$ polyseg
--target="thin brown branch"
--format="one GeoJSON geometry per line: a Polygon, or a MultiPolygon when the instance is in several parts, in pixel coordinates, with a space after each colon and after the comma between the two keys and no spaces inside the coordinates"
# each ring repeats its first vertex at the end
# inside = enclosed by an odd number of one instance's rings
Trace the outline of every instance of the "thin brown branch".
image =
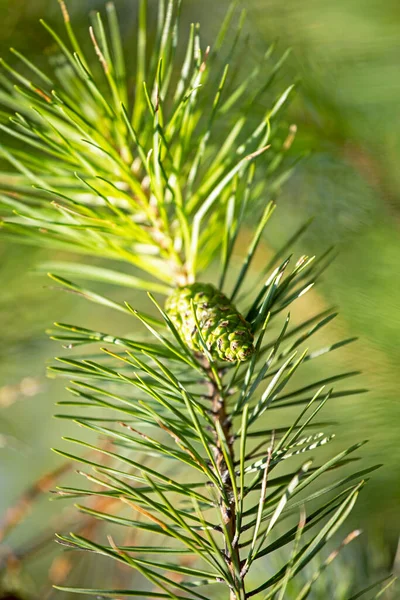
{"type": "MultiPolygon", "coordinates": [[[[233,491],[233,485],[217,433],[215,431],[215,439],[214,456],[219,475],[224,487],[225,495],[219,497],[219,506],[227,537],[225,544],[225,552],[226,562],[235,583],[235,589],[231,588],[230,596],[230,600],[238,600],[245,595],[244,581],[243,578],[238,578],[236,566],[240,569],[241,560],[238,542],[238,537],[236,534],[236,510],[233,491]],[[237,595],[242,592],[243,596],[237,595]]],[[[219,423],[227,443],[229,454],[234,465],[234,449],[233,447],[234,437],[231,430],[231,421],[227,412],[226,402],[225,398],[211,378],[208,383],[212,405],[212,413],[214,421],[219,423]]]]}
{"type": "Polygon", "coordinates": [[[0,542],[17,526],[23,521],[30,511],[34,502],[45,492],[48,492],[57,480],[63,475],[72,469],[73,464],[69,461],[64,463],[55,469],[47,473],[41,477],[32,485],[23,492],[14,505],[7,510],[3,519],[0,524],[0,542]]]}

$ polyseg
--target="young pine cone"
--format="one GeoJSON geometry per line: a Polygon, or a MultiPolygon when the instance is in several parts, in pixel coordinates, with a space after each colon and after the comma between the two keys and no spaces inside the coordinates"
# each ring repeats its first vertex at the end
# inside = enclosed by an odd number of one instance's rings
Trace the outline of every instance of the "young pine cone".
{"type": "Polygon", "coordinates": [[[226,296],[211,284],[196,283],[174,290],[167,300],[165,305],[166,311],[178,332],[189,348],[196,352],[204,353],[194,314],[195,313],[202,337],[213,359],[233,362],[246,360],[254,353],[253,336],[250,326],[226,296]]]}

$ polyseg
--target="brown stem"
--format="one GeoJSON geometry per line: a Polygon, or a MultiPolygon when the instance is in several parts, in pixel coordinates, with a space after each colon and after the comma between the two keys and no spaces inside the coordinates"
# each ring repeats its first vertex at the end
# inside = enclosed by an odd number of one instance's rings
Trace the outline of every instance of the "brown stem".
{"type": "MultiPolygon", "coordinates": [[[[226,563],[230,571],[235,582],[235,589],[231,589],[230,600],[238,600],[237,594],[240,589],[244,595],[244,584],[243,579],[239,580],[235,570],[235,564],[239,565],[239,571],[241,563],[237,536],[235,539],[236,519],[236,513],[232,481],[229,472],[217,434],[215,432],[215,439],[214,456],[219,475],[224,485],[225,491],[225,497],[220,495],[219,500],[219,504],[223,521],[225,526],[228,538],[225,543],[225,551],[226,563]]],[[[229,453],[234,465],[234,455],[233,442],[234,440],[231,429],[231,421],[227,413],[225,398],[221,393],[216,384],[209,381],[210,396],[212,403],[212,411],[214,422],[219,422],[228,446],[229,453]]]]}

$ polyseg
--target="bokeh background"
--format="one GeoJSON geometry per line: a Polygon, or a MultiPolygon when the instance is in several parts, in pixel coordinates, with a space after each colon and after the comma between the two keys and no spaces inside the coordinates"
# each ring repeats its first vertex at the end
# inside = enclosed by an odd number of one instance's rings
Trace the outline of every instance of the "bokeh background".
{"type": "MultiPolygon", "coordinates": [[[[296,250],[300,253],[320,254],[334,244],[339,253],[319,286],[304,299],[301,310],[308,315],[336,304],[340,307],[340,316],[319,339],[329,342],[342,337],[359,336],[358,342],[329,357],[329,370],[363,370],[355,384],[369,389],[367,394],[334,401],[324,415],[341,423],[338,445],[365,438],[371,440],[364,450],[364,464],[383,463],[383,467],[374,473],[351,519],[366,532],[358,550],[371,573],[390,570],[395,559],[400,527],[400,404],[399,400],[400,324],[400,253],[399,249],[400,199],[400,4],[395,0],[337,0],[333,4],[320,0],[246,0],[249,64],[260,56],[272,41],[277,41],[277,56],[291,46],[292,50],[281,80],[297,82],[298,91],[287,116],[299,128],[295,146],[312,150],[282,191],[276,213],[264,239],[258,267],[262,267],[274,249],[311,215],[316,218],[296,250]]],[[[33,273],[37,263],[55,258],[45,251],[3,242],[0,235],[0,334],[0,513],[7,516],[22,492],[59,463],[59,459],[49,450],[69,428],[53,419],[54,403],[64,397],[62,382],[46,379],[44,366],[57,350],[44,331],[55,320],[83,323],[92,316],[92,308],[80,299],[53,290],[44,277],[33,273]]],[[[57,0],[0,0],[0,54],[12,62],[8,49],[12,45],[43,66],[49,41],[38,18],[61,25],[57,0]]],[[[39,494],[32,508],[7,541],[14,549],[28,548],[28,569],[23,573],[24,585],[38,598],[47,597],[48,552],[35,552],[56,528],[61,504],[49,502],[45,494],[39,494]]],[[[183,27],[191,21],[201,21],[204,46],[212,41],[230,0],[183,0],[183,27]]],[[[101,0],[69,0],[68,6],[81,36],[87,36],[87,12],[104,6],[101,0]]],[[[135,0],[115,0],[127,46],[134,43],[135,0]]],[[[328,370],[328,361],[312,361],[322,377],[328,370]]],[[[110,317],[99,307],[97,315],[98,322],[110,317]]],[[[15,583],[0,579],[0,584],[6,587],[15,583]]],[[[150,0],[150,9],[156,9],[156,1],[150,0]]],[[[108,295],[119,293],[108,289],[108,295]]]]}

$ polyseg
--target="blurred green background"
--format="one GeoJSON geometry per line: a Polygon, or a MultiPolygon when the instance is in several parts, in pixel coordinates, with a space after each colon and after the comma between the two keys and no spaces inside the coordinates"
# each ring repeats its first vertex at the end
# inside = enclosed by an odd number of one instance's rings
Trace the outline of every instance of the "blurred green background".
{"type": "MultiPolygon", "coordinates": [[[[400,271],[399,267],[400,163],[400,3],[394,0],[337,0],[334,4],[319,0],[245,0],[248,13],[249,62],[257,58],[274,39],[278,42],[278,55],[293,48],[282,80],[299,82],[297,95],[289,110],[289,119],[298,126],[297,149],[311,148],[311,153],[282,191],[276,213],[266,235],[258,266],[263,266],[271,252],[306,219],[315,215],[314,223],[297,249],[299,253],[320,254],[333,244],[340,252],[320,285],[302,301],[301,311],[308,316],[333,305],[340,305],[341,315],[319,339],[326,343],[343,337],[360,336],[358,342],[312,365],[324,375],[330,369],[363,369],[355,384],[370,390],[366,395],[334,401],[324,415],[342,423],[337,443],[340,447],[355,439],[370,439],[363,462],[385,464],[374,474],[351,519],[365,530],[378,568],[390,568],[398,543],[400,520],[400,404],[398,399],[400,348],[400,271]]],[[[25,488],[60,462],[49,450],[66,431],[64,423],[53,420],[54,403],[65,395],[62,382],[45,379],[44,365],[58,348],[45,337],[44,329],[55,320],[95,325],[108,317],[98,308],[96,313],[83,301],[54,291],[43,277],[31,274],[35,263],[55,258],[44,251],[2,243],[0,237],[1,274],[0,321],[2,340],[0,347],[0,510],[3,514],[25,488]]],[[[57,0],[0,0],[0,55],[7,56],[10,45],[29,55],[32,60],[44,65],[48,39],[38,21],[43,15],[49,22],[61,24],[57,0]]],[[[183,27],[191,21],[201,21],[204,46],[212,41],[230,0],[183,0],[183,27]]],[[[28,518],[24,529],[17,528],[10,542],[17,547],[29,536],[40,535],[44,528],[54,531],[59,508],[43,497],[28,518]]],[[[87,35],[87,11],[103,7],[103,2],[92,0],[69,0],[68,6],[82,36],[87,35]]],[[[126,44],[133,44],[136,0],[116,0],[126,44]]],[[[30,574],[34,580],[39,567],[33,567],[30,574]]],[[[150,0],[150,8],[156,8],[156,1],[150,0]]]]}

